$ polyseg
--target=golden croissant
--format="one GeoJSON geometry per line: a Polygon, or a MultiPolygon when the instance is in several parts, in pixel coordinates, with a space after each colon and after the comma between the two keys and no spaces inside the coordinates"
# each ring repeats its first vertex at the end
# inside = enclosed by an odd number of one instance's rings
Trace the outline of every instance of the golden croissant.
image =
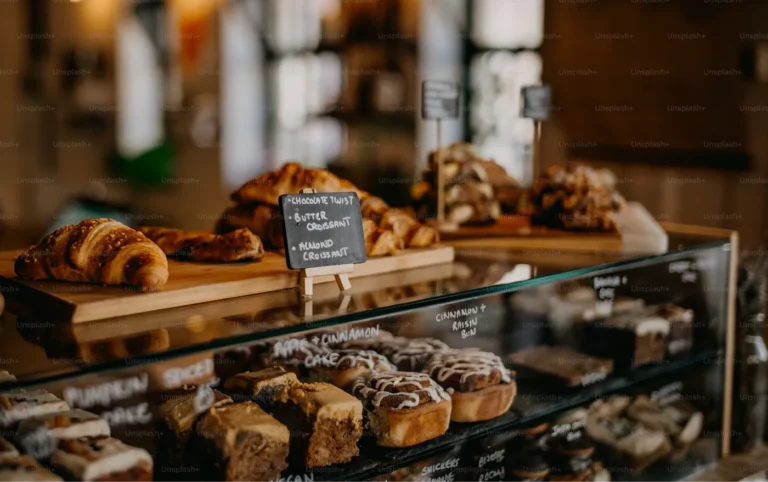
{"type": "Polygon", "coordinates": [[[97,283],[105,285],[130,285],[145,291],[153,290],[165,284],[169,275],[166,255],[158,246],[141,233],[111,219],[87,219],[76,225],[69,225],[61,228],[46,237],[36,246],[30,248],[19,256],[15,263],[15,271],[21,278],[31,280],[53,280],[97,283]]]}

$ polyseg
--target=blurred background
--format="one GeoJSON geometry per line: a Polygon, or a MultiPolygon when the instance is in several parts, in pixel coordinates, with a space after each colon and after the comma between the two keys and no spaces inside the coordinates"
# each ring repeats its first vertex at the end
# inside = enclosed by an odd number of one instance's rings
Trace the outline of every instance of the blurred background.
{"type": "Polygon", "coordinates": [[[407,204],[409,187],[420,178],[428,152],[437,146],[436,123],[420,119],[420,84],[423,79],[458,82],[462,90],[461,117],[443,122],[442,142],[469,141],[524,183],[531,182],[535,125],[520,116],[520,88],[544,82],[552,86],[552,117],[542,125],[540,152],[542,165],[578,160],[613,169],[625,197],[642,202],[657,219],[740,230],[745,249],[759,250],[766,232],[766,184],[768,180],[768,2],[761,0],[257,0],[0,0],[0,248],[25,247],[53,228],[85,215],[108,215],[132,224],[156,224],[210,230],[228,202],[228,194],[252,177],[290,160],[332,170],[395,205],[407,204]]]}

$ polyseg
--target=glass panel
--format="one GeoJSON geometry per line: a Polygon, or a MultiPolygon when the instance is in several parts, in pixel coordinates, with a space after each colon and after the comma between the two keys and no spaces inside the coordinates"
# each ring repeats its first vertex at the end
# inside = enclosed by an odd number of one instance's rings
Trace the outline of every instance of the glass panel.
{"type": "MultiPolygon", "coordinates": [[[[287,292],[271,293],[258,313],[233,315],[222,304],[208,314],[203,307],[187,307],[185,324],[166,327],[142,338],[131,337],[81,349],[80,355],[91,360],[114,357],[115,361],[81,367],[90,373],[77,378],[50,379],[44,388],[76,407],[96,413],[110,424],[113,436],[153,453],[156,477],[214,480],[219,476],[209,474],[214,458],[197,435],[190,436],[163,417],[169,402],[184,396],[182,387],[191,383],[189,417],[203,417],[212,400],[208,386],[230,392],[238,403],[244,400],[225,381],[238,373],[279,365],[296,374],[301,381],[331,381],[349,389],[342,377],[350,372],[332,368],[342,343],[368,344],[403,370],[426,371],[447,386],[451,379],[454,412],[461,394],[487,394],[480,383],[503,390],[513,382],[492,376],[475,378],[471,387],[443,372],[444,364],[430,370],[422,354],[445,348],[477,348],[497,355],[505,368],[515,370],[516,394],[510,410],[505,407],[481,422],[451,422],[444,433],[406,448],[377,447],[377,433],[366,430],[357,444],[361,453],[347,463],[309,469],[294,461],[280,476],[294,480],[352,480],[406,476],[445,480],[509,480],[511,471],[527,468],[540,457],[550,474],[571,475],[608,468],[614,480],[678,480],[717,460],[723,425],[723,375],[730,245],[719,243],[713,246],[569,271],[545,260],[555,258],[551,252],[525,253],[528,263],[520,263],[519,252],[480,252],[464,254],[448,274],[396,274],[402,280],[379,278],[383,288],[353,292],[352,299],[320,296],[313,308],[316,316],[302,318],[293,299],[290,310],[282,308],[287,292]],[[652,449],[636,454],[632,444],[611,442],[634,434],[652,449]],[[204,342],[216,326],[238,326],[245,337],[223,328],[223,339],[204,342]],[[427,339],[415,352],[402,351],[404,344],[415,338],[427,339]],[[576,444],[584,454],[564,456],[575,439],[592,440],[576,444]],[[533,277],[513,284],[494,285],[508,273],[513,278],[533,277]],[[181,340],[177,328],[186,332],[188,346],[175,349],[168,346],[181,340]],[[210,313],[223,318],[216,322],[207,319],[210,313]],[[662,416],[663,428],[652,425],[662,416]],[[145,355],[130,356],[141,348],[145,355]]],[[[269,397],[256,400],[286,425],[291,421],[269,397]]],[[[35,338],[26,322],[17,324],[27,338],[51,351],[56,343],[35,338]]],[[[133,328],[127,320],[114,320],[103,330],[115,332],[133,328]]],[[[485,418],[493,403],[477,410],[472,418],[485,418]]],[[[2,351],[21,358],[20,351],[2,351]]],[[[290,437],[304,437],[298,429],[290,437]]]]}

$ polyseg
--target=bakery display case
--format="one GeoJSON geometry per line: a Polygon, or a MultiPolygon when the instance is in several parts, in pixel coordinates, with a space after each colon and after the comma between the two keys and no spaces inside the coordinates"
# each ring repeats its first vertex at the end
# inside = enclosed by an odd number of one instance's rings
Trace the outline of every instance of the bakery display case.
{"type": "Polygon", "coordinates": [[[7,308],[0,322],[0,480],[32,472],[42,480],[353,480],[681,480],[709,468],[729,453],[735,239],[710,238],[683,230],[670,236],[671,251],[643,256],[603,252],[579,253],[555,250],[457,249],[454,262],[354,279],[351,291],[341,294],[330,284],[317,285],[314,297],[308,300],[292,289],[70,325],[33,315],[34,310],[7,308]]]}

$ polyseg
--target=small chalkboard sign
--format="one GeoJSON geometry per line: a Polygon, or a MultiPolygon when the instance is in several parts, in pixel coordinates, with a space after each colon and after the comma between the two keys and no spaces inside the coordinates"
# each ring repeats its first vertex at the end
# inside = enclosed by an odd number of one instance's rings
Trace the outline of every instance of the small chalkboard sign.
{"type": "Polygon", "coordinates": [[[279,199],[280,216],[283,222],[286,261],[289,269],[302,269],[302,280],[300,284],[303,295],[312,296],[312,277],[324,275],[336,275],[337,283],[342,291],[349,289],[349,280],[345,273],[352,272],[354,264],[364,263],[367,259],[366,249],[362,225],[362,217],[359,197],[354,192],[316,193],[311,190],[306,190],[299,194],[282,195],[279,199]]]}
{"type": "Polygon", "coordinates": [[[551,89],[549,85],[524,86],[521,91],[522,97],[522,117],[532,119],[536,121],[543,121],[548,120],[551,108],[551,89]]]}
{"type": "Polygon", "coordinates": [[[459,116],[459,88],[456,83],[441,81],[428,81],[422,81],[422,119],[431,119],[456,118],[459,116]]]}

